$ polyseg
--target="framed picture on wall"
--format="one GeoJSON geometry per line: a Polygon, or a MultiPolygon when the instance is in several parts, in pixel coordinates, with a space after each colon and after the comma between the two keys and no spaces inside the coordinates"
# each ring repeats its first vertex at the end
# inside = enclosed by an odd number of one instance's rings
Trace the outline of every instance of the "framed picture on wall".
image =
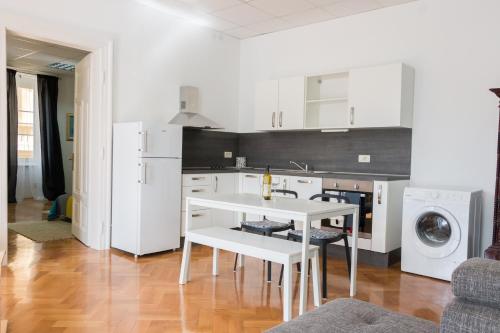
{"type": "Polygon", "coordinates": [[[72,113],[67,113],[66,116],[66,141],[73,141],[74,137],[74,114],[72,113]]]}

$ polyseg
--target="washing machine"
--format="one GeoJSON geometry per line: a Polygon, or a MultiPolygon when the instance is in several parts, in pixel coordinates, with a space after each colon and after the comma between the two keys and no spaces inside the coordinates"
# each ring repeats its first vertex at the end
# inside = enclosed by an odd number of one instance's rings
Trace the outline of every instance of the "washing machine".
{"type": "Polygon", "coordinates": [[[450,281],[453,270],[461,263],[469,258],[480,256],[481,191],[458,189],[431,189],[411,187],[405,189],[404,196],[403,211],[401,267],[402,271],[450,281]]]}

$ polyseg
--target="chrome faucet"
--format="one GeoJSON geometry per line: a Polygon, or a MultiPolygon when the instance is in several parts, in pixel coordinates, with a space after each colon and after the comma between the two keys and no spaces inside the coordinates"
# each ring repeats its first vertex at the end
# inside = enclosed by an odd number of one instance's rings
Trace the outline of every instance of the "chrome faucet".
{"type": "Polygon", "coordinates": [[[288,162],[292,165],[295,165],[297,167],[301,170],[306,172],[307,174],[308,170],[308,164],[306,163],[299,163],[294,161],[290,161],[288,162]]]}

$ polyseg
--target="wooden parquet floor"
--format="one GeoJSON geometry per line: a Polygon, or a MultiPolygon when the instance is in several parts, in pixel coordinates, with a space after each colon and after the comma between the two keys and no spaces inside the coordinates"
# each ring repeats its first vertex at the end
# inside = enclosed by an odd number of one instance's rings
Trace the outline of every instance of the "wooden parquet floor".
{"type": "MultiPolygon", "coordinates": [[[[236,273],[232,272],[233,254],[222,251],[220,258],[220,275],[216,278],[211,276],[211,250],[201,246],[193,246],[192,281],[183,287],[178,284],[181,251],[145,256],[134,261],[134,257],[116,250],[98,252],[87,248],[75,239],[37,243],[14,233],[9,235],[9,265],[3,268],[3,273],[0,279],[0,318],[9,320],[8,332],[30,333],[117,332],[123,333],[134,332],[148,333],[167,332],[260,332],[281,322],[282,314],[281,290],[277,286],[279,266],[273,264],[273,284],[265,283],[265,271],[261,260],[248,258],[244,269],[236,273]]],[[[438,321],[444,307],[452,297],[448,283],[427,278],[401,273],[398,266],[385,269],[359,265],[358,298],[403,313],[438,321]]],[[[349,285],[344,261],[329,259],[329,299],[348,296],[349,285]]],[[[294,315],[298,314],[298,273],[294,285],[294,315]]],[[[310,299],[309,308],[314,308],[310,299]]]]}

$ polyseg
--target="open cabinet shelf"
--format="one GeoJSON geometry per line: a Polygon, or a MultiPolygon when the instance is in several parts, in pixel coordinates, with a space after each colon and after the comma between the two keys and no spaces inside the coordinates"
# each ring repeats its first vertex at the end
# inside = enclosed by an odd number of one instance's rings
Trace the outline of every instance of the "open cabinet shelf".
{"type": "Polygon", "coordinates": [[[307,77],[307,84],[305,122],[305,129],[328,128],[346,128],[348,125],[348,96],[349,72],[342,72],[331,74],[307,77]]]}

